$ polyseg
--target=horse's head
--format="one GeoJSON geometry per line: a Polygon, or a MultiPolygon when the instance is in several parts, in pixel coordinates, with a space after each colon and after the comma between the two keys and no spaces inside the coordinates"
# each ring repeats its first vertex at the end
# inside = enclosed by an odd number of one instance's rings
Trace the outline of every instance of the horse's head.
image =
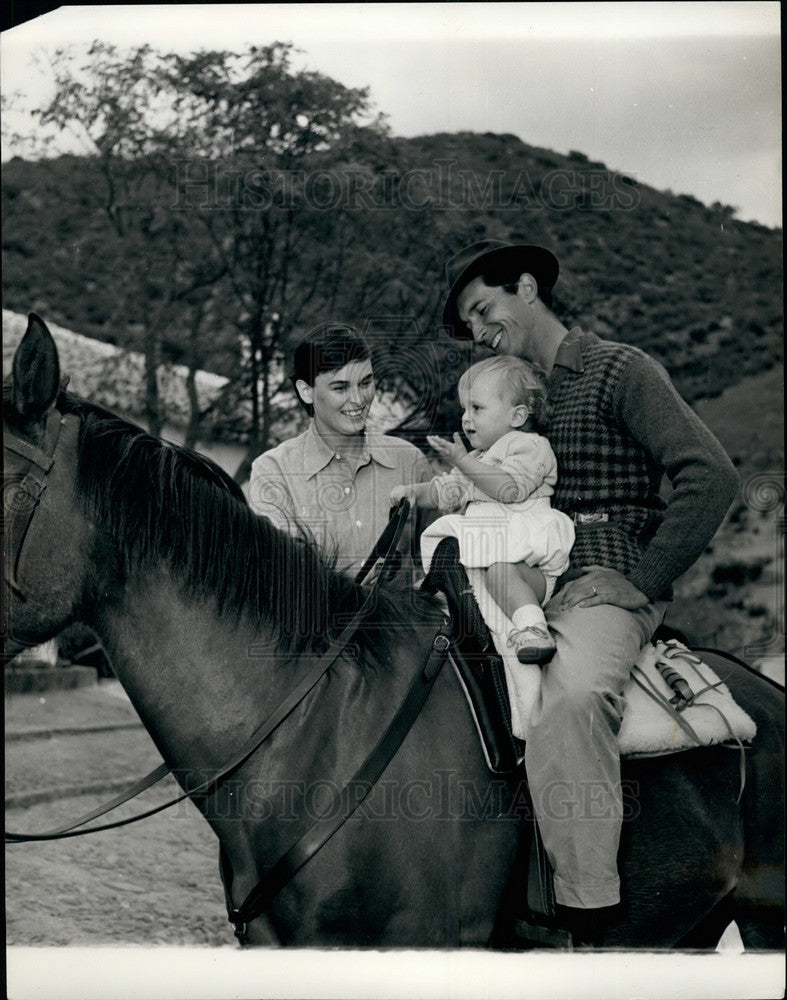
{"type": "Polygon", "coordinates": [[[27,330],[14,356],[11,379],[5,388],[4,415],[4,577],[6,620],[6,658],[55,635],[74,619],[83,593],[87,559],[92,543],[91,526],[75,502],[75,481],[77,462],[78,418],[63,415],[55,408],[61,381],[57,349],[47,327],[36,315],[30,314],[27,330]]]}

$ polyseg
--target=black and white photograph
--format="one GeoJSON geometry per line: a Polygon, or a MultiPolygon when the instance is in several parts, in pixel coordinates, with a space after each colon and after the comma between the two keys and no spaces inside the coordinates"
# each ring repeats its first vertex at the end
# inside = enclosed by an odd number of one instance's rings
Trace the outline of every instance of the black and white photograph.
{"type": "Polygon", "coordinates": [[[6,993],[13,1000],[368,998],[588,1000],[780,998],[785,992],[785,684],[781,5],[775,2],[8,5],[0,38],[2,121],[3,557],[6,993]]]}

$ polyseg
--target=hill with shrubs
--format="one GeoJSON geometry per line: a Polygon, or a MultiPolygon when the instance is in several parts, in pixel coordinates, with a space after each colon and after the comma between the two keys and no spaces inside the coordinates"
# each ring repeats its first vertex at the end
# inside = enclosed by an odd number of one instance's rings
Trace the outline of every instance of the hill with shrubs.
{"type": "MultiPolygon", "coordinates": [[[[742,478],[741,494],[721,532],[705,556],[679,586],[675,620],[695,642],[717,642],[738,653],[766,656],[783,642],[783,532],[778,534],[777,508],[753,502],[757,477],[770,475],[784,496],[782,433],[783,353],[781,231],[736,219],[733,205],[704,205],[691,195],[653,189],[642,179],[618,173],[576,151],[565,155],[528,145],[511,135],[459,133],[388,139],[383,162],[362,169],[349,159],[315,177],[309,209],[316,223],[301,229],[290,287],[304,289],[298,321],[291,326],[278,363],[281,370],[293,345],[313,324],[330,318],[353,322],[366,331],[378,353],[376,369],[386,389],[411,415],[401,430],[421,444],[428,427],[444,433],[457,427],[456,374],[477,352],[472,345],[460,350],[439,328],[446,259],[464,245],[484,237],[543,244],[556,250],[562,270],[555,292],[555,310],[567,325],[578,323],[603,337],[637,345],[665,364],[681,394],[699,410],[733,456],[742,478]],[[336,280],[312,296],[308,262],[325,259],[325,239],[336,264],[336,280]],[[342,211],[348,225],[320,229],[320,214],[342,211]],[[341,193],[341,205],[331,202],[333,190],[341,193]]],[[[66,156],[29,162],[16,159],[5,164],[2,178],[4,307],[23,314],[34,309],[47,320],[125,350],[141,351],[158,316],[154,299],[168,279],[162,272],[173,230],[161,220],[172,205],[159,198],[154,212],[141,192],[122,206],[127,219],[137,218],[138,239],[122,239],[107,212],[106,176],[98,159],[66,156]],[[124,275],[148,270],[152,297],[127,292],[124,275]]],[[[248,429],[237,406],[243,392],[238,316],[227,313],[229,296],[208,299],[198,355],[192,351],[187,322],[168,321],[158,333],[162,363],[218,373],[230,388],[227,417],[212,412],[209,433],[242,441],[248,429]]],[[[204,253],[195,212],[179,218],[179,257],[204,253]]],[[[291,412],[273,397],[272,420],[260,448],[292,433],[291,412]]],[[[275,224],[276,212],[304,208],[269,202],[265,211],[275,224]]],[[[181,197],[175,178],[170,197],[181,197]]],[[[219,200],[207,210],[226,211],[219,200]]]]}
{"type": "MultiPolygon", "coordinates": [[[[379,168],[383,179],[372,191],[360,184],[342,188],[343,208],[363,214],[368,253],[352,265],[352,286],[386,275],[385,288],[375,301],[371,324],[396,317],[404,340],[437,339],[445,258],[470,241],[488,237],[545,244],[556,251],[562,265],[555,305],[564,322],[579,323],[603,336],[636,344],[663,361],[686,399],[713,397],[745,376],[772,368],[782,357],[781,231],[737,220],[730,205],[704,205],[691,196],[655,190],[639,179],[619,174],[575,151],[566,156],[527,145],[513,135],[461,134],[390,140],[390,161],[379,168]]],[[[120,294],[123,275],[138,262],[139,244],[119,239],[105,212],[106,190],[97,160],[67,156],[33,162],[12,159],[2,170],[4,307],[21,312],[32,310],[73,330],[124,347],[139,348],[153,304],[120,294]]],[[[324,318],[342,318],[369,327],[371,311],[356,316],[340,277],[332,302],[316,301],[291,341],[324,318]]],[[[203,368],[231,377],[238,348],[217,325],[200,361],[203,368]]],[[[184,352],[183,337],[175,326],[163,332],[163,360],[178,360],[184,352]]],[[[128,212],[144,212],[142,202],[127,206],[128,212]]],[[[146,237],[155,246],[155,218],[146,237]]],[[[321,195],[327,212],[333,208],[329,195],[321,195]]],[[[150,269],[160,258],[151,251],[150,269]]]]}

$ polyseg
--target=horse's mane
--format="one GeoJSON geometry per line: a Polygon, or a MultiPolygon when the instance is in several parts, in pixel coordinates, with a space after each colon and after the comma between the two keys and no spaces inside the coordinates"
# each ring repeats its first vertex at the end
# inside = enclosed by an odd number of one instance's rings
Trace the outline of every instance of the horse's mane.
{"type": "MultiPolygon", "coordinates": [[[[239,619],[244,613],[270,626],[283,653],[321,652],[362,605],[366,591],[334,568],[305,537],[292,537],[249,509],[240,487],[215,463],[188,449],[161,440],[103,408],[63,392],[57,401],[61,413],[74,413],[80,420],[77,490],[95,522],[111,534],[125,564],[141,566],[163,557],[191,595],[215,598],[219,613],[239,619]]],[[[433,617],[433,603],[408,589],[387,587],[380,589],[366,622],[352,641],[377,660],[381,643],[390,638],[390,625],[419,624],[433,617]]]]}

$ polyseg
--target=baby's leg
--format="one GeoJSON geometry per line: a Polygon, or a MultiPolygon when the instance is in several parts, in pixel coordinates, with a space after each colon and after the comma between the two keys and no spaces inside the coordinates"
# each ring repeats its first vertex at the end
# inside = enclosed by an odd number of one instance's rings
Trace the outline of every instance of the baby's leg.
{"type": "Polygon", "coordinates": [[[547,663],[555,652],[555,645],[547,626],[541,604],[546,594],[546,579],[540,569],[523,564],[495,563],[487,569],[486,584],[490,595],[511,621],[512,627],[509,632],[508,643],[513,647],[521,663],[547,663]]]}
{"type": "Polygon", "coordinates": [[[486,585],[490,595],[507,616],[512,619],[517,610],[526,606],[535,605],[540,609],[546,590],[546,580],[541,570],[522,563],[498,563],[491,564],[486,573],[486,585]]]}

